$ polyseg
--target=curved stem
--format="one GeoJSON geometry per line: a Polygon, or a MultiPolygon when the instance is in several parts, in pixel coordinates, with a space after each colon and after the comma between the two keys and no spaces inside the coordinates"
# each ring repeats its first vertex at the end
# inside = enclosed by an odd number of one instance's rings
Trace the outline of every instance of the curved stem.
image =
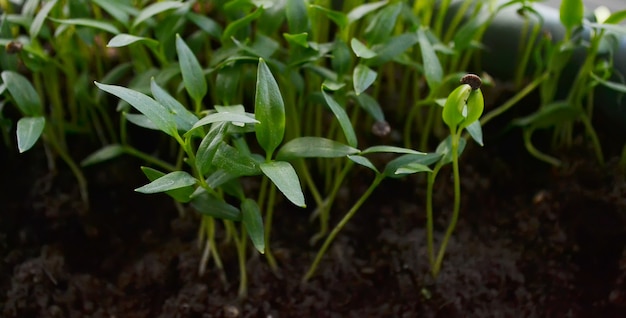
{"type": "Polygon", "coordinates": [[[304,282],[308,281],[314,274],[319,264],[325,253],[334,239],[343,228],[354,215],[362,205],[369,197],[373,191],[380,183],[384,178],[384,174],[377,174],[376,178],[373,181],[365,192],[346,214],[341,220],[334,228],[327,238],[322,246],[318,252],[311,266],[307,272],[304,276],[302,280],[304,282]]]}
{"type": "Polygon", "coordinates": [[[276,272],[278,270],[278,266],[276,261],[271,250],[270,239],[272,226],[274,207],[276,195],[276,187],[273,183],[269,183],[270,190],[267,204],[266,209],[266,215],[264,227],[265,237],[264,235],[265,245],[265,255],[269,265],[272,270],[276,272]]]}
{"type": "Polygon", "coordinates": [[[443,165],[441,160],[437,162],[437,163],[432,172],[428,175],[427,182],[426,203],[427,225],[427,251],[429,263],[430,267],[433,268],[435,263],[434,252],[434,231],[433,208],[433,193],[434,183],[436,179],[438,173],[443,165]]]}

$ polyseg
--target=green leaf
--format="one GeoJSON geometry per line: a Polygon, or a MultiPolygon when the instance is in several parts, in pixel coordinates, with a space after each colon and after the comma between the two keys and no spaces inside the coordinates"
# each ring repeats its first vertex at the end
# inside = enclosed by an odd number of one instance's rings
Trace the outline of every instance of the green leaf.
{"type": "Polygon", "coordinates": [[[311,8],[324,12],[328,18],[334,22],[338,26],[339,30],[346,28],[348,24],[348,20],[347,16],[343,13],[339,11],[332,10],[318,5],[310,5],[311,8]]]}
{"type": "Polygon", "coordinates": [[[152,130],[155,130],[160,131],[160,130],[153,122],[149,120],[147,116],[140,114],[130,113],[124,112],[124,115],[129,122],[140,127],[152,130]]]}
{"type": "MultiPolygon", "coordinates": [[[[185,203],[189,202],[191,199],[191,195],[195,192],[195,187],[192,185],[187,186],[171,190],[165,191],[165,195],[166,194],[174,199],[178,202],[185,203]]],[[[166,175],[166,174],[155,169],[150,168],[142,166],[141,169],[144,174],[148,179],[150,181],[154,181],[166,175]]]]}
{"type": "Polygon", "coordinates": [[[176,36],[176,46],[179,62],[184,84],[187,91],[192,98],[196,103],[200,103],[207,92],[207,83],[201,66],[194,54],[178,34],[176,36]]]}
{"type": "Polygon", "coordinates": [[[60,19],[48,18],[51,20],[58,23],[69,25],[89,27],[90,28],[101,30],[114,34],[119,34],[120,32],[115,26],[111,24],[106,22],[89,19],[80,18],[72,19],[60,19]]]}
{"type": "Polygon", "coordinates": [[[217,75],[215,82],[217,92],[220,92],[219,96],[220,102],[226,104],[230,104],[236,100],[239,96],[241,80],[242,68],[242,64],[232,63],[233,64],[226,65],[218,70],[217,75]]]}
{"type": "Polygon", "coordinates": [[[609,31],[615,33],[619,35],[626,35],[626,26],[622,25],[608,24],[601,24],[589,22],[584,24],[586,24],[586,25],[596,29],[604,30],[609,31]]]}
{"type": "Polygon", "coordinates": [[[173,116],[176,123],[176,128],[184,132],[191,130],[195,123],[198,122],[198,118],[192,113],[183,106],[180,102],[170,95],[162,88],[157,84],[153,77],[151,80],[151,90],[152,94],[156,101],[166,108],[173,116]]]}
{"type": "Polygon", "coordinates": [[[45,20],[52,9],[53,9],[57,2],[57,0],[53,0],[45,3],[35,17],[29,29],[29,35],[31,39],[35,39],[38,35],[45,20]]]}
{"type": "Polygon", "coordinates": [[[136,9],[131,6],[124,0],[119,1],[103,0],[91,0],[96,4],[105,11],[118,21],[127,27],[129,20],[129,16],[131,13],[135,15],[136,9]]]}
{"type": "MultiPolygon", "coordinates": [[[[440,143],[436,149],[436,153],[443,155],[440,160],[445,164],[451,163],[453,161],[452,152],[452,136],[448,136],[447,138],[440,142],[440,143]]],[[[457,156],[460,157],[465,148],[466,144],[466,138],[460,138],[458,147],[457,156]]]]}
{"type": "Polygon", "coordinates": [[[239,209],[225,202],[210,195],[206,190],[199,188],[191,197],[191,204],[194,209],[200,213],[209,216],[220,219],[235,221],[242,221],[242,214],[239,209]]]}
{"type": "Polygon", "coordinates": [[[606,24],[618,24],[625,20],[626,20],[626,10],[622,10],[613,13],[603,22],[606,24]]]}
{"type": "Polygon", "coordinates": [[[560,8],[560,20],[562,24],[565,28],[569,30],[577,26],[581,25],[584,17],[584,9],[583,0],[562,0],[560,8]]]}
{"type": "Polygon", "coordinates": [[[165,11],[180,8],[184,3],[177,1],[160,1],[147,6],[147,7],[143,8],[133,22],[132,28],[134,28],[143,22],[152,17],[156,15],[165,11]]]}
{"type": "Polygon", "coordinates": [[[365,59],[369,59],[374,57],[378,54],[377,53],[370,49],[364,44],[357,39],[352,37],[351,41],[351,45],[352,49],[356,56],[365,59]]]}
{"type": "Polygon", "coordinates": [[[459,127],[464,128],[478,120],[482,114],[484,109],[484,98],[482,92],[480,88],[476,89],[472,89],[470,92],[466,102],[466,114],[464,120],[459,127]]]}
{"type": "Polygon", "coordinates": [[[381,122],[385,121],[385,117],[381,107],[377,100],[371,96],[365,93],[358,94],[360,95],[355,95],[357,103],[371,116],[377,121],[381,122]]]}
{"type": "Polygon", "coordinates": [[[397,178],[407,174],[397,171],[403,167],[414,165],[416,169],[418,165],[422,165],[427,166],[436,162],[440,160],[444,156],[439,153],[428,153],[426,154],[406,154],[401,156],[387,163],[383,173],[388,177],[397,178]]]}
{"type": "Polygon", "coordinates": [[[334,43],[334,47],[332,53],[332,57],[331,64],[333,69],[339,76],[338,78],[349,72],[349,68],[351,67],[352,63],[352,55],[349,48],[343,40],[337,39],[334,43]]]}
{"type": "Polygon", "coordinates": [[[473,122],[473,123],[466,127],[466,129],[470,135],[473,139],[475,141],[481,146],[484,146],[483,139],[482,127],[481,126],[480,121],[477,120],[473,122]]]}
{"type": "Polygon", "coordinates": [[[377,77],[377,73],[365,65],[359,63],[355,68],[353,74],[353,84],[356,95],[360,95],[363,92],[373,84],[377,77]]]}
{"type": "Polygon", "coordinates": [[[186,13],[187,18],[202,30],[208,34],[212,37],[216,39],[220,39],[222,35],[222,28],[217,22],[210,18],[190,11],[186,13]]]}
{"type": "Polygon", "coordinates": [[[81,166],[85,167],[91,165],[103,162],[112,159],[121,155],[125,153],[124,147],[118,144],[112,144],[103,147],[90,155],[81,162],[81,166]]]}
{"type": "Polygon", "coordinates": [[[44,129],[46,121],[44,117],[24,117],[19,119],[17,123],[17,132],[16,130],[17,137],[18,149],[20,153],[22,153],[30,149],[34,145],[41,135],[44,129]]]}
{"type": "Polygon", "coordinates": [[[246,198],[241,205],[242,217],[242,221],[245,226],[247,232],[256,249],[263,255],[265,251],[265,239],[263,221],[259,207],[256,201],[246,198]]]}
{"type": "Polygon", "coordinates": [[[590,76],[601,84],[609,88],[618,92],[625,93],[626,95],[626,85],[622,83],[613,82],[605,80],[590,72],[590,76]]]}
{"type": "Polygon", "coordinates": [[[248,123],[252,124],[254,123],[258,124],[259,121],[245,114],[236,113],[232,112],[218,112],[216,113],[211,113],[201,119],[195,124],[193,125],[192,129],[198,128],[198,127],[213,123],[221,122],[244,123],[248,123]]]}
{"type": "Polygon", "coordinates": [[[306,207],[304,196],[301,187],[299,179],[293,167],[288,162],[282,161],[274,161],[272,162],[261,163],[260,167],[262,171],[276,186],[287,199],[297,206],[302,207],[306,207]]]}
{"type": "Polygon", "coordinates": [[[357,155],[349,155],[348,158],[355,163],[370,169],[374,171],[374,172],[378,174],[379,172],[378,170],[371,161],[367,158],[363,156],[357,155]]]}
{"type": "Polygon", "coordinates": [[[304,32],[304,33],[291,34],[287,33],[283,33],[283,37],[291,44],[294,44],[302,47],[307,48],[309,47],[308,38],[308,33],[304,32]]]}
{"type": "Polygon", "coordinates": [[[253,176],[258,175],[262,172],[259,169],[258,163],[250,156],[241,153],[238,149],[231,146],[222,141],[219,145],[213,159],[213,164],[217,167],[236,177],[243,176],[253,176]]]}
{"type": "Polygon", "coordinates": [[[13,99],[13,100],[23,115],[32,117],[43,115],[43,107],[39,95],[30,82],[23,76],[18,73],[11,71],[3,71],[0,75],[2,79],[13,99]]]}
{"type": "Polygon", "coordinates": [[[467,84],[462,84],[450,93],[447,99],[443,109],[442,116],[444,122],[449,126],[452,131],[456,131],[457,125],[462,122],[465,118],[463,114],[463,110],[466,104],[466,101],[471,91],[471,87],[467,84]]]}
{"type": "Polygon", "coordinates": [[[306,2],[302,0],[287,0],[285,10],[285,14],[287,19],[288,27],[289,32],[293,34],[302,33],[307,32],[309,27],[309,18],[307,14],[306,2]]]}
{"type": "Polygon", "coordinates": [[[417,173],[422,172],[432,172],[432,170],[427,166],[422,164],[416,163],[410,163],[405,166],[401,167],[396,170],[395,174],[400,175],[404,175],[417,173]]]}
{"type": "Polygon", "coordinates": [[[225,135],[227,125],[223,124],[219,124],[217,127],[213,127],[206,135],[202,140],[200,144],[196,153],[196,161],[195,163],[198,170],[203,174],[207,173],[213,165],[213,159],[217,150],[225,135]]]}
{"type": "Polygon", "coordinates": [[[258,7],[255,11],[239,19],[228,24],[225,29],[221,37],[221,42],[223,43],[230,39],[239,30],[249,25],[253,21],[260,17],[264,11],[264,7],[258,7]]]}
{"type": "Polygon", "coordinates": [[[365,29],[365,40],[372,45],[384,42],[388,39],[395,27],[397,18],[400,13],[403,4],[401,2],[397,2],[386,7],[377,13],[365,29]]]}
{"type": "Polygon", "coordinates": [[[424,75],[430,89],[433,90],[440,86],[443,76],[443,70],[439,60],[433,47],[427,37],[423,28],[418,30],[417,34],[423,61],[424,75]]]}
{"type": "Polygon", "coordinates": [[[408,49],[418,42],[418,38],[414,32],[410,33],[406,33],[396,36],[392,37],[387,41],[380,45],[376,45],[375,50],[373,47],[373,51],[377,54],[370,62],[369,65],[380,65],[394,59],[408,49]]]}
{"type": "Polygon", "coordinates": [[[296,138],[284,144],[278,152],[276,158],[279,160],[288,160],[296,158],[335,158],[344,157],[348,155],[359,153],[358,149],[345,145],[336,141],[320,137],[299,137],[301,138],[296,138]]]}
{"type": "Polygon", "coordinates": [[[255,99],[255,117],[260,123],[256,125],[255,131],[257,140],[262,148],[266,151],[267,154],[272,154],[274,151],[283,140],[285,129],[285,112],[284,103],[277,83],[265,61],[261,57],[259,61],[257,73],[255,99]]]}
{"type": "Polygon", "coordinates": [[[122,33],[115,36],[107,43],[107,47],[124,47],[132,44],[138,42],[143,42],[150,47],[154,47],[158,46],[159,42],[153,39],[149,38],[136,36],[129,34],[122,33]]]}
{"type": "Polygon", "coordinates": [[[366,149],[361,152],[361,154],[378,153],[391,153],[406,154],[410,154],[425,155],[425,153],[410,149],[406,148],[399,147],[393,146],[379,145],[381,146],[373,146],[366,149]]]}
{"type": "Polygon", "coordinates": [[[188,173],[184,171],[174,171],[156,179],[150,183],[136,189],[134,190],[137,192],[143,193],[145,194],[158,193],[181,188],[189,186],[196,184],[197,180],[192,176],[188,173]]]}
{"type": "Polygon", "coordinates": [[[162,131],[171,136],[175,136],[177,134],[176,121],[173,115],[162,105],[153,99],[144,94],[121,86],[111,85],[94,82],[98,88],[115,96],[127,102],[136,109],[147,117],[162,131]]]}
{"type": "Polygon", "coordinates": [[[360,19],[364,16],[386,5],[389,2],[385,0],[386,1],[382,1],[371,3],[366,3],[358,6],[351,10],[347,15],[348,23],[352,23],[360,19]]]}
{"type": "Polygon", "coordinates": [[[337,103],[331,96],[324,91],[324,87],[322,87],[322,94],[327,104],[337,119],[343,131],[347,141],[348,145],[352,147],[356,147],[358,142],[354,129],[348,116],[344,108],[337,103]]]}

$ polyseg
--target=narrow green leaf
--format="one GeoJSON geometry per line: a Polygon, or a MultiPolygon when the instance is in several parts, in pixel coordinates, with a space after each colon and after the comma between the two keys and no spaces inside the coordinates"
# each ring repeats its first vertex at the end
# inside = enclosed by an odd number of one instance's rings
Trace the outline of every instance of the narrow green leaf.
{"type": "Polygon", "coordinates": [[[410,149],[400,147],[392,146],[381,145],[379,146],[373,146],[366,149],[361,152],[361,154],[378,153],[391,153],[406,154],[410,154],[425,155],[425,153],[410,149]]]}
{"type": "Polygon", "coordinates": [[[245,226],[247,232],[256,249],[263,255],[265,251],[265,239],[263,221],[259,207],[256,201],[246,198],[241,205],[242,217],[242,221],[245,226]]]}
{"type": "Polygon", "coordinates": [[[196,153],[196,161],[195,163],[198,170],[203,174],[207,173],[213,165],[213,159],[217,150],[225,135],[227,125],[223,124],[219,124],[218,126],[210,130],[202,140],[200,144],[196,153]]]}
{"type": "Polygon", "coordinates": [[[219,112],[215,113],[211,113],[206,116],[202,118],[193,125],[192,129],[198,128],[198,127],[213,123],[221,122],[244,123],[257,124],[260,122],[252,117],[250,117],[245,114],[236,113],[230,112],[219,112]]]}
{"type": "Polygon", "coordinates": [[[605,80],[592,73],[590,73],[591,77],[603,85],[613,90],[626,94],[626,85],[622,83],[613,82],[605,80]]]}
{"type": "Polygon", "coordinates": [[[473,139],[475,141],[481,146],[484,146],[483,139],[482,127],[481,126],[480,121],[477,120],[473,122],[473,123],[466,127],[466,129],[470,135],[473,139]]]}
{"type": "Polygon", "coordinates": [[[243,176],[253,176],[258,175],[262,172],[259,169],[258,163],[250,156],[241,153],[238,149],[231,146],[222,141],[219,145],[213,159],[213,164],[217,167],[236,177],[243,176]]]}
{"type": "Polygon", "coordinates": [[[176,9],[182,6],[184,4],[179,1],[162,1],[160,2],[156,2],[142,9],[139,14],[133,22],[132,28],[134,28],[143,22],[152,17],[158,14],[168,10],[176,9]]]}
{"type": "MultiPolygon", "coordinates": [[[[440,160],[445,164],[451,163],[453,161],[452,152],[452,137],[448,136],[445,140],[441,141],[436,149],[436,153],[443,155],[440,160]]],[[[458,147],[457,156],[460,157],[464,150],[466,145],[466,138],[460,138],[458,147]]]]}
{"type": "Polygon", "coordinates": [[[249,25],[253,21],[257,19],[262,15],[264,11],[264,7],[258,7],[255,11],[239,19],[228,24],[225,29],[221,37],[222,44],[223,43],[230,39],[234,36],[237,31],[249,25]]]}
{"type": "Polygon", "coordinates": [[[158,46],[159,42],[153,39],[142,37],[136,36],[129,34],[122,33],[115,36],[107,43],[107,47],[124,47],[132,44],[138,42],[142,42],[149,46],[154,47],[158,46]]]}
{"type": "Polygon", "coordinates": [[[260,57],[257,72],[255,100],[255,117],[260,123],[256,125],[255,131],[257,140],[262,148],[266,151],[267,154],[272,154],[274,151],[283,140],[285,128],[285,112],[284,103],[277,83],[265,61],[260,57]]]}
{"type": "Polygon", "coordinates": [[[365,59],[369,59],[374,57],[378,54],[370,49],[364,44],[357,39],[352,37],[351,41],[351,45],[352,49],[356,56],[365,59]]]}
{"type": "Polygon", "coordinates": [[[0,75],[2,79],[13,99],[13,100],[23,115],[28,116],[39,116],[43,115],[43,107],[39,95],[30,82],[23,76],[18,73],[11,71],[3,71],[0,75]]]}
{"type": "Polygon", "coordinates": [[[347,27],[348,23],[348,19],[346,15],[347,14],[341,13],[343,12],[333,10],[317,5],[310,5],[311,8],[324,12],[328,18],[334,22],[338,27],[341,30],[347,27]]]}
{"type": "Polygon", "coordinates": [[[208,34],[212,37],[216,39],[220,39],[222,35],[222,28],[217,22],[210,18],[190,11],[186,13],[187,18],[202,30],[208,34]]]}
{"type": "Polygon", "coordinates": [[[199,103],[207,93],[207,83],[201,66],[193,53],[181,37],[177,33],[176,38],[176,46],[179,62],[184,84],[187,91],[192,98],[197,103],[199,103]]]}
{"type": "Polygon", "coordinates": [[[239,209],[223,201],[212,196],[202,188],[201,188],[192,195],[191,204],[194,209],[200,213],[209,216],[220,219],[235,221],[242,221],[242,214],[239,209]]]}
{"type": "Polygon", "coordinates": [[[586,24],[586,25],[596,29],[605,30],[622,36],[626,35],[626,26],[622,25],[610,24],[601,24],[589,22],[584,24],[586,24]]]}
{"type": "Polygon", "coordinates": [[[35,17],[29,29],[29,34],[31,39],[35,39],[38,35],[45,20],[52,9],[53,9],[57,2],[57,0],[53,0],[45,3],[35,17]]]}
{"type": "Polygon", "coordinates": [[[584,17],[584,9],[583,0],[562,0],[560,8],[560,19],[563,26],[567,29],[571,29],[577,26],[581,25],[584,17]]]}
{"type": "Polygon", "coordinates": [[[285,14],[287,19],[289,32],[293,34],[307,32],[309,28],[309,18],[307,14],[306,2],[302,0],[287,0],[285,10],[285,14]]]}
{"type": "Polygon", "coordinates": [[[428,153],[426,154],[406,154],[399,157],[387,163],[383,173],[388,177],[397,178],[403,176],[404,174],[398,172],[399,169],[408,165],[422,165],[427,166],[436,162],[440,160],[443,156],[443,154],[437,153],[428,153]]]}
{"type": "Polygon", "coordinates": [[[622,10],[620,11],[614,12],[603,22],[606,24],[618,24],[625,20],[626,20],[626,10],[622,10]]]}
{"type": "Polygon", "coordinates": [[[124,147],[118,144],[114,144],[108,145],[102,148],[91,154],[82,161],[81,162],[81,166],[85,167],[91,165],[103,162],[114,158],[124,154],[124,147]]]}
{"type": "MultiPolygon", "coordinates": [[[[165,194],[166,194],[174,199],[178,202],[185,203],[189,202],[191,200],[191,196],[195,190],[195,186],[193,185],[183,187],[166,191],[165,190],[165,194]]],[[[166,175],[166,174],[155,169],[147,167],[142,166],[141,169],[144,174],[148,179],[150,181],[154,181],[166,175]]]]}
{"type": "Polygon", "coordinates": [[[287,199],[297,206],[302,207],[306,207],[304,196],[301,187],[299,179],[294,169],[289,162],[281,161],[274,161],[272,162],[261,163],[260,167],[262,171],[276,186],[287,199]]]}
{"type": "Polygon", "coordinates": [[[307,48],[309,47],[308,38],[308,33],[304,32],[305,33],[291,34],[287,33],[283,33],[283,37],[291,44],[294,44],[302,47],[307,48]]]}
{"type": "Polygon", "coordinates": [[[416,163],[410,163],[405,166],[401,167],[396,170],[395,174],[400,175],[404,175],[417,173],[422,172],[432,172],[432,170],[427,166],[422,164],[416,163]]]}
{"type": "Polygon", "coordinates": [[[129,122],[140,127],[147,129],[160,131],[160,129],[146,116],[142,114],[129,113],[125,112],[124,111],[124,115],[129,122]]]}
{"type": "Polygon", "coordinates": [[[151,80],[151,90],[152,94],[156,101],[166,108],[173,116],[176,123],[177,129],[178,129],[184,132],[191,130],[195,123],[198,122],[198,118],[192,113],[183,106],[180,102],[170,95],[162,88],[157,84],[153,77],[151,80]]]}
{"type": "Polygon", "coordinates": [[[30,149],[34,145],[41,135],[44,129],[46,120],[45,121],[45,117],[24,117],[19,119],[17,123],[17,131],[16,129],[18,148],[19,152],[22,153],[30,149]]]}
{"type": "Polygon", "coordinates": [[[327,104],[337,119],[343,131],[347,141],[348,145],[352,147],[356,147],[358,143],[356,135],[354,129],[348,116],[344,108],[337,103],[331,96],[324,91],[324,87],[322,87],[322,94],[327,104]]]}
{"type": "Polygon", "coordinates": [[[184,171],[174,171],[156,179],[148,184],[138,188],[134,191],[147,194],[164,192],[170,190],[177,189],[193,185],[197,182],[196,178],[195,178],[188,173],[184,171]]]}
{"type": "Polygon", "coordinates": [[[424,75],[430,89],[433,90],[440,86],[443,76],[443,70],[440,62],[433,47],[427,37],[423,28],[418,30],[417,34],[423,61],[424,75]]]}
{"type": "Polygon", "coordinates": [[[162,105],[146,95],[141,93],[121,86],[111,85],[94,82],[97,87],[102,90],[120,98],[128,103],[140,112],[146,116],[162,131],[171,136],[177,135],[176,126],[176,122],[174,116],[162,105]]]}
{"type": "Polygon", "coordinates": [[[385,42],[390,36],[395,27],[397,19],[401,11],[402,6],[402,2],[397,2],[386,7],[377,13],[365,29],[365,40],[372,45],[385,42]]]}
{"type": "Polygon", "coordinates": [[[377,77],[377,73],[365,65],[363,64],[358,64],[355,68],[353,74],[353,84],[356,95],[360,95],[363,92],[373,84],[377,77]]]}
{"type": "Polygon", "coordinates": [[[357,155],[349,155],[348,158],[352,161],[360,165],[370,169],[376,173],[378,174],[379,172],[378,170],[372,162],[367,158],[363,156],[357,155]]]}
{"type": "Polygon", "coordinates": [[[385,0],[386,1],[380,1],[372,3],[365,3],[356,7],[350,11],[347,15],[348,23],[352,23],[360,19],[364,16],[386,5],[389,2],[385,0]]]}
{"type": "Polygon", "coordinates": [[[220,102],[226,104],[230,104],[237,100],[239,96],[241,81],[242,69],[242,64],[236,63],[230,63],[232,64],[226,65],[218,70],[217,75],[215,82],[217,92],[220,92],[219,96],[220,102]]]}
{"type": "Polygon", "coordinates": [[[357,103],[371,116],[377,121],[381,122],[385,121],[385,117],[381,107],[377,100],[368,94],[364,93],[358,94],[360,95],[355,95],[357,103]]]}
{"type": "Polygon", "coordinates": [[[92,28],[105,31],[114,34],[119,34],[120,32],[115,26],[107,22],[100,21],[89,19],[82,18],[70,19],[60,19],[48,18],[55,22],[68,25],[81,26],[92,28]]]}
{"type": "Polygon", "coordinates": [[[129,15],[136,13],[136,9],[129,5],[127,1],[122,1],[100,0],[92,0],[93,2],[109,14],[118,21],[127,27],[129,20],[129,15]]]}
{"type": "Polygon", "coordinates": [[[372,50],[376,53],[375,57],[371,59],[370,63],[367,65],[380,65],[394,59],[418,42],[417,35],[413,32],[409,33],[406,33],[396,36],[391,37],[388,41],[380,45],[376,45],[376,48],[372,50]]]}
{"type": "Polygon", "coordinates": [[[332,53],[332,58],[331,62],[332,68],[338,75],[339,80],[343,75],[348,73],[352,64],[352,55],[350,49],[344,41],[340,39],[336,39],[334,43],[334,47],[332,53]]]}
{"type": "Polygon", "coordinates": [[[358,149],[348,146],[333,140],[320,137],[301,137],[292,140],[284,144],[278,152],[276,156],[277,160],[288,160],[296,158],[336,158],[359,153],[358,149]]]}

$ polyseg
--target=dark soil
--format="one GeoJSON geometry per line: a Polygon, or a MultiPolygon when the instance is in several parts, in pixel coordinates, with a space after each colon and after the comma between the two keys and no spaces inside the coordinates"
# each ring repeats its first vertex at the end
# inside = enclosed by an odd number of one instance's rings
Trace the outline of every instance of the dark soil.
{"type": "MultiPolygon", "coordinates": [[[[198,216],[180,218],[168,197],[139,195],[131,190],[145,183],[136,161],[126,158],[86,169],[90,181],[91,209],[85,212],[71,176],[62,166],[58,175],[49,175],[41,149],[19,156],[6,151],[0,155],[2,161],[0,231],[0,311],[4,317],[398,317],[626,317],[626,181],[614,158],[601,168],[587,149],[579,145],[560,155],[565,158],[565,168],[553,169],[529,157],[519,144],[519,136],[508,136],[484,148],[470,147],[462,159],[463,192],[462,215],[446,257],[441,275],[436,282],[429,278],[425,249],[424,182],[419,177],[384,182],[334,243],[314,279],[305,285],[299,282],[318,248],[307,245],[317,226],[308,222],[309,212],[281,204],[275,217],[272,247],[282,269],[274,275],[263,257],[250,249],[248,265],[249,291],[246,300],[237,300],[238,271],[235,255],[226,245],[222,251],[228,284],[222,283],[211,262],[205,275],[197,274],[201,253],[196,242],[198,216]],[[518,141],[514,146],[507,146],[507,138],[518,141]]],[[[435,202],[438,231],[443,233],[452,205],[451,181],[444,170],[440,175],[435,202]]],[[[345,197],[334,214],[334,224],[368,184],[370,175],[363,171],[345,190],[345,197]]]]}

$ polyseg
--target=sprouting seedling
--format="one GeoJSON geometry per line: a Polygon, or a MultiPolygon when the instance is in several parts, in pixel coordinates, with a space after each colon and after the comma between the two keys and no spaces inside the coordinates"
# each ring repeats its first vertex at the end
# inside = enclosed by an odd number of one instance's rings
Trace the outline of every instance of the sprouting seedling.
{"type": "Polygon", "coordinates": [[[460,86],[450,93],[444,106],[442,117],[450,131],[450,136],[440,144],[436,151],[442,155],[428,178],[427,189],[427,248],[429,261],[432,276],[436,278],[441,268],[447,244],[455,228],[459,216],[461,195],[459,165],[458,158],[465,145],[465,141],[462,137],[463,130],[467,129],[474,140],[482,145],[482,134],[479,119],[484,109],[484,99],[480,87],[482,82],[479,76],[472,74],[468,74],[462,77],[460,86]],[[454,193],[453,214],[435,259],[434,251],[432,200],[432,194],[435,178],[441,167],[452,161],[454,182],[454,193]]]}

